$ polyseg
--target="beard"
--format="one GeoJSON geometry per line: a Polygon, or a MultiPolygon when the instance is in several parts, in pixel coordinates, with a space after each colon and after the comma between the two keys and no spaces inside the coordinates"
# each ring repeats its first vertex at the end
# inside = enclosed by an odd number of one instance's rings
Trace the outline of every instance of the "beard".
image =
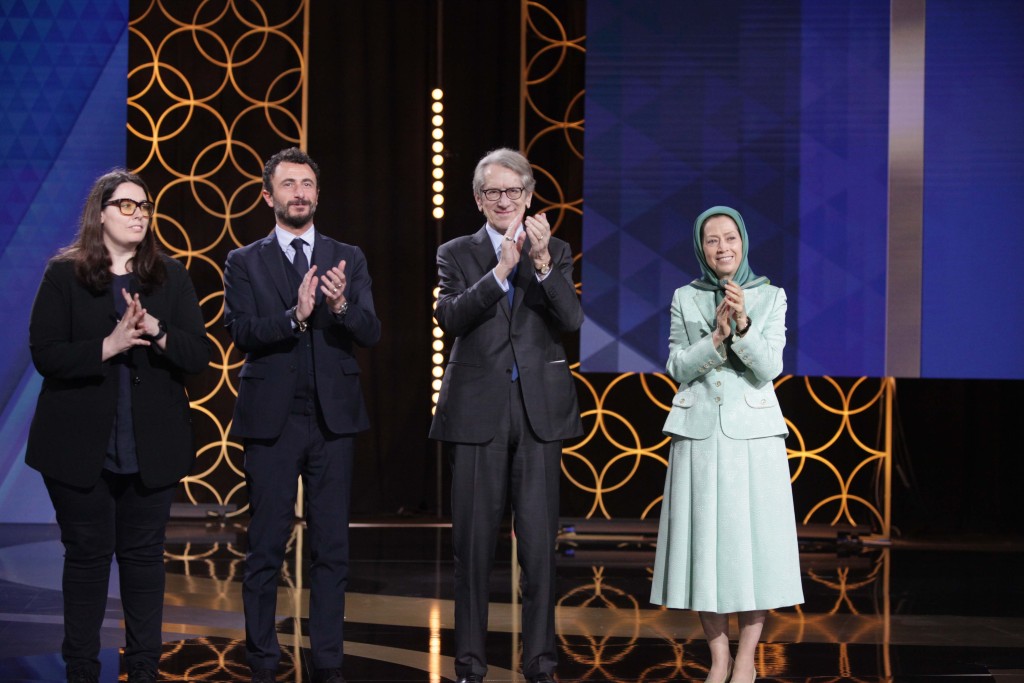
{"type": "Polygon", "coordinates": [[[283,205],[275,202],[274,209],[275,217],[280,225],[298,229],[303,227],[312,223],[317,206],[316,202],[306,201],[294,201],[283,205]],[[309,206],[309,211],[307,215],[299,216],[294,216],[289,213],[289,208],[295,205],[309,206]]]}

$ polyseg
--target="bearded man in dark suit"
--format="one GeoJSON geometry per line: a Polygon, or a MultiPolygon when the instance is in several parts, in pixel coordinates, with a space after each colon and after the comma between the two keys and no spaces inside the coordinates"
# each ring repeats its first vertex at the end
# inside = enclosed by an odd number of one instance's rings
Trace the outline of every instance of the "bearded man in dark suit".
{"type": "Polygon", "coordinates": [[[313,221],[318,199],[320,172],[312,158],[293,147],[273,155],[264,167],[262,196],[275,213],[277,224],[268,236],[229,254],[225,268],[225,323],[236,346],[245,354],[230,435],[243,440],[251,516],[243,589],[247,656],[254,683],[272,683],[281,654],[275,624],[278,576],[293,525],[298,476],[303,478],[311,553],[309,633],[316,683],[342,683],[343,626],[348,567],[348,524],[355,434],[369,427],[353,346],[371,347],[380,337],[365,257],[358,247],[335,241],[314,228],[313,221]]]}

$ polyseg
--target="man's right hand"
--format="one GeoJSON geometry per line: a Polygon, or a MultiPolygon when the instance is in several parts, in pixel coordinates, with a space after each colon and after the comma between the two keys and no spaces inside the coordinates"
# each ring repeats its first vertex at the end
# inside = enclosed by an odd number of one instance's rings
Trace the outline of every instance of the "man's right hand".
{"type": "Polygon", "coordinates": [[[298,296],[295,315],[297,321],[302,322],[307,320],[311,316],[315,306],[317,286],[320,279],[315,274],[316,268],[313,264],[304,276],[298,290],[298,296]]]}
{"type": "Polygon", "coordinates": [[[502,240],[500,256],[494,273],[501,281],[507,281],[513,270],[519,262],[526,234],[525,230],[518,240],[514,238],[517,229],[522,223],[525,212],[525,206],[511,222],[504,235],[502,240]]]}

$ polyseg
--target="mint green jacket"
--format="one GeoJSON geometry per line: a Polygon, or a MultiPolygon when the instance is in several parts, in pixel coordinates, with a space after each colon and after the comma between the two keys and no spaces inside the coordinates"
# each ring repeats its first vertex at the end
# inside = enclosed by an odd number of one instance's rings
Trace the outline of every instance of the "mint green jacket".
{"type": "Polygon", "coordinates": [[[711,437],[719,417],[722,431],[733,439],[747,439],[778,435],[787,436],[788,432],[772,383],[783,371],[782,355],[785,344],[785,315],[788,303],[783,289],[769,285],[744,290],[745,307],[752,324],[743,337],[732,337],[732,349],[745,367],[739,371],[727,360],[724,344],[715,349],[711,337],[715,324],[714,292],[701,290],[688,285],[676,289],[671,306],[670,349],[665,371],[680,385],[663,428],[664,434],[695,439],[711,437]]]}

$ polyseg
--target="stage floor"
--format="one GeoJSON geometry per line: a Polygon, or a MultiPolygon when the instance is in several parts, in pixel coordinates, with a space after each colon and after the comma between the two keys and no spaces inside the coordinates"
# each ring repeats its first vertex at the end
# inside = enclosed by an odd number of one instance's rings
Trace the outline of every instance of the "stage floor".
{"type": "MultiPolygon", "coordinates": [[[[827,545],[802,555],[806,604],[771,613],[757,658],[761,680],[794,681],[950,680],[954,676],[1009,683],[1024,682],[1024,549],[1018,544],[932,544],[861,550],[841,558],[827,545]]],[[[704,679],[710,658],[695,614],[652,607],[648,600],[653,552],[627,535],[581,544],[560,556],[558,624],[561,681],[654,682],[704,679]]],[[[451,530],[443,525],[373,524],[353,526],[351,574],[347,604],[345,675],[349,682],[453,681],[451,530]]],[[[248,681],[239,583],[245,549],[244,526],[227,522],[174,522],[169,530],[168,571],[161,678],[168,681],[248,681]]],[[[56,526],[0,524],[0,681],[63,681],[60,575],[62,551],[56,526]]],[[[278,681],[310,681],[304,568],[309,564],[303,536],[298,526],[279,594],[279,632],[286,658],[279,671],[278,681]]],[[[498,547],[491,611],[488,682],[517,681],[518,613],[513,598],[513,551],[507,536],[498,547]]],[[[124,634],[114,580],[103,632],[103,681],[125,680],[118,663],[124,634]]]]}

